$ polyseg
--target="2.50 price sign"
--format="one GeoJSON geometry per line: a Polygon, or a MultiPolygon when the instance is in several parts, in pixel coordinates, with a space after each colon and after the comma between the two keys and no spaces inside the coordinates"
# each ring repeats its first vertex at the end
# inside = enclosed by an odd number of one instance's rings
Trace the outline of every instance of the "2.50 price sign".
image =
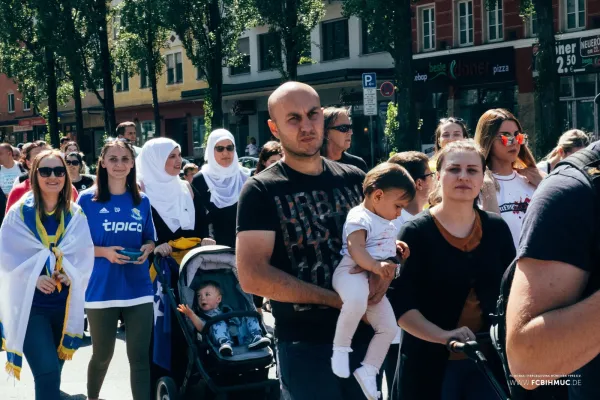
{"type": "MultiPolygon", "coordinates": [[[[560,40],[556,40],[555,51],[555,64],[558,75],[571,75],[579,73],[587,73],[594,72],[595,69],[600,69],[600,35],[560,40]]],[[[538,49],[537,43],[533,48],[534,64],[534,71],[537,71],[535,62],[538,49]]]]}

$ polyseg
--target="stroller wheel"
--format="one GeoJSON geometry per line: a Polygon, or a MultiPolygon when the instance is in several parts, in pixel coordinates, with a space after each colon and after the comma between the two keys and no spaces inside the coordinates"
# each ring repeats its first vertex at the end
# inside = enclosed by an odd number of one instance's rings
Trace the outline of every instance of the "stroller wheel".
{"type": "Polygon", "coordinates": [[[168,377],[162,377],[158,380],[156,392],[156,400],[180,400],[179,391],[175,382],[172,378],[167,376],[168,377]]]}

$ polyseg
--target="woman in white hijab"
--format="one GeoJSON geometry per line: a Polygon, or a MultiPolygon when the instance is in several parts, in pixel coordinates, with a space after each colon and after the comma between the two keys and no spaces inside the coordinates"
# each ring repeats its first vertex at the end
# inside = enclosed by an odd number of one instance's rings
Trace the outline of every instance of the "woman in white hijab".
{"type": "MultiPolygon", "coordinates": [[[[217,244],[235,247],[237,204],[243,185],[250,175],[250,171],[239,165],[235,145],[235,140],[232,134],[224,129],[217,129],[209,135],[205,153],[205,158],[207,162],[193,180],[192,185],[198,199],[195,203],[197,207],[203,207],[212,226],[213,237],[217,244]]],[[[197,213],[203,211],[197,209],[197,213]]]]}
{"type": "Polygon", "coordinates": [[[143,192],[148,196],[152,209],[152,214],[158,239],[155,253],[165,256],[172,254],[175,241],[184,238],[203,238],[208,237],[208,226],[201,214],[196,213],[193,198],[193,192],[188,182],[179,178],[182,161],[180,145],[168,138],[157,138],[146,142],[136,160],[137,178],[143,192]]]}

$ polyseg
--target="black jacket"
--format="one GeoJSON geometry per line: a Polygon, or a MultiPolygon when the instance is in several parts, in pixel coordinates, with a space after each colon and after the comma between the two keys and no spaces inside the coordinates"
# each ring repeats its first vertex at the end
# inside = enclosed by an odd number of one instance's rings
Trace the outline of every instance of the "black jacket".
{"type": "MultiPolygon", "coordinates": [[[[416,309],[422,313],[424,317],[444,330],[455,330],[470,289],[474,288],[480,303],[484,320],[484,332],[490,325],[489,314],[494,312],[503,273],[515,257],[515,250],[511,233],[507,225],[500,216],[477,209],[481,217],[482,238],[478,247],[471,252],[464,252],[454,247],[444,239],[428,209],[415,219],[403,225],[398,238],[406,242],[410,249],[410,256],[403,268],[400,276],[389,293],[390,300],[398,319],[409,310],[416,309]]],[[[406,400],[419,399],[436,400],[440,398],[441,385],[449,353],[443,345],[426,342],[405,332],[400,353],[395,385],[401,399],[406,400]]],[[[492,352],[488,356],[497,376],[503,377],[497,355],[492,352]]]]}

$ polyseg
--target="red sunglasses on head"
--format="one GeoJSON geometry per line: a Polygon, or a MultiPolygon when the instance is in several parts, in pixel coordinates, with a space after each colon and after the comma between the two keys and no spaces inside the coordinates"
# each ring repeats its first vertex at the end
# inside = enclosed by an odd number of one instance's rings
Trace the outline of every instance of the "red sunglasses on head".
{"type": "Polygon", "coordinates": [[[515,143],[515,142],[521,145],[525,143],[526,137],[523,133],[519,133],[514,136],[509,136],[502,134],[501,133],[500,138],[504,146],[509,146],[515,143]]]}

